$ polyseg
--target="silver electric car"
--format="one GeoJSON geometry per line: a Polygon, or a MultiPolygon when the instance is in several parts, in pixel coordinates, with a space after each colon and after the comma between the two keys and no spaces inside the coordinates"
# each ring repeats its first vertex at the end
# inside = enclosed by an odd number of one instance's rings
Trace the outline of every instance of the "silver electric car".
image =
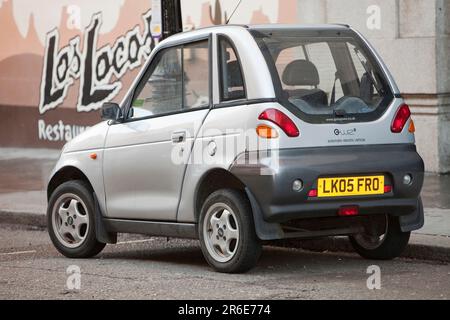
{"type": "Polygon", "coordinates": [[[103,121],[66,144],[48,182],[48,230],[55,247],[68,258],[86,258],[98,254],[107,243],[116,243],[117,233],[140,233],[148,235],[199,239],[205,259],[217,272],[245,272],[257,264],[263,241],[292,238],[303,239],[317,237],[346,235],[360,256],[371,259],[391,259],[400,255],[408,242],[411,231],[422,227],[424,219],[420,193],[423,182],[424,163],[415,148],[414,125],[410,112],[386,66],[372,47],[358,32],[345,25],[285,25],[237,26],[228,25],[201,29],[172,36],[158,44],[120,104],[106,102],[101,109],[103,121]]]}

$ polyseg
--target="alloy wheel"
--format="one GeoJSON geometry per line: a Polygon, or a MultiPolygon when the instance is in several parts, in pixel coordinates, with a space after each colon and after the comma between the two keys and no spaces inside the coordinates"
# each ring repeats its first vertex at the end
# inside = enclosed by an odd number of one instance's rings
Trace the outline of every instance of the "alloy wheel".
{"type": "Polygon", "coordinates": [[[62,194],[56,201],[52,213],[52,226],[56,236],[60,242],[60,243],[69,248],[77,248],[84,242],[88,233],[90,225],[88,211],[84,202],[79,196],[71,193],[62,194]]]}
{"type": "Polygon", "coordinates": [[[227,205],[223,203],[216,203],[210,207],[206,214],[203,224],[203,236],[205,240],[206,247],[210,255],[218,262],[226,262],[230,260],[235,256],[239,243],[239,225],[237,217],[233,210],[227,205]]]}

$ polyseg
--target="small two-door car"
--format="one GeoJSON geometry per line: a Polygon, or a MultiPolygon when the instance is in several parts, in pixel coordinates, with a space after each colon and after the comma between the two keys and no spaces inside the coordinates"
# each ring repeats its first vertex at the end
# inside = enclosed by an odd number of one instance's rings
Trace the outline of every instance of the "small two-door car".
{"type": "Polygon", "coordinates": [[[346,25],[298,25],[236,26],[226,25],[196,30],[171,36],[158,45],[128,91],[121,104],[105,103],[102,108],[103,121],[67,143],[51,175],[48,186],[48,229],[55,247],[67,257],[82,258],[97,255],[107,243],[116,243],[117,233],[138,233],[161,236],[199,239],[204,257],[213,268],[221,272],[244,272],[255,266],[261,253],[261,245],[268,240],[346,235],[362,258],[391,259],[400,255],[408,242],[411,231],[422,227],[424,221],[420,192],[423,182],[424,163],[415,148],[414,127],[410,112],[387,68],[370,44],[356,31],[346,25]]]}

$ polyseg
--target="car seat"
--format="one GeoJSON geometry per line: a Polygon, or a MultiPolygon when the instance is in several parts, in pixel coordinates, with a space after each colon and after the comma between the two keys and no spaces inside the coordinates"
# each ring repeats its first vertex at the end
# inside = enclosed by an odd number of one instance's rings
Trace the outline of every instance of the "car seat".
{"type": "MultiPolygon", "coordinates": [[[[292,86],[307,86],[316,87],[320,82],[318,70],[312,62],[303,59],[299,59],[291,62],[286,66],[282,75],[282,81],[285,85],[292,86]]],[[[289,98],[303,100],[311,105],[315,105],[324,106],[328,105],[326,92],[316,88],[310,89],[289,89],[285,90],[289,98]]]]}

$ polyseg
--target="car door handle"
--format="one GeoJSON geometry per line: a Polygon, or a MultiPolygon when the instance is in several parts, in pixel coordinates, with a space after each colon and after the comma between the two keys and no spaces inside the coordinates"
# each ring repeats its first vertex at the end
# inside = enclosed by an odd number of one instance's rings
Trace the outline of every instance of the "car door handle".
{"type": "Polygon", "coordinates": [[[184,131],[180,132],[173,132],[171,138],[173,143],[180,143],[184,141],[185,141],[186,137],[186,132],[184,131]]]}

